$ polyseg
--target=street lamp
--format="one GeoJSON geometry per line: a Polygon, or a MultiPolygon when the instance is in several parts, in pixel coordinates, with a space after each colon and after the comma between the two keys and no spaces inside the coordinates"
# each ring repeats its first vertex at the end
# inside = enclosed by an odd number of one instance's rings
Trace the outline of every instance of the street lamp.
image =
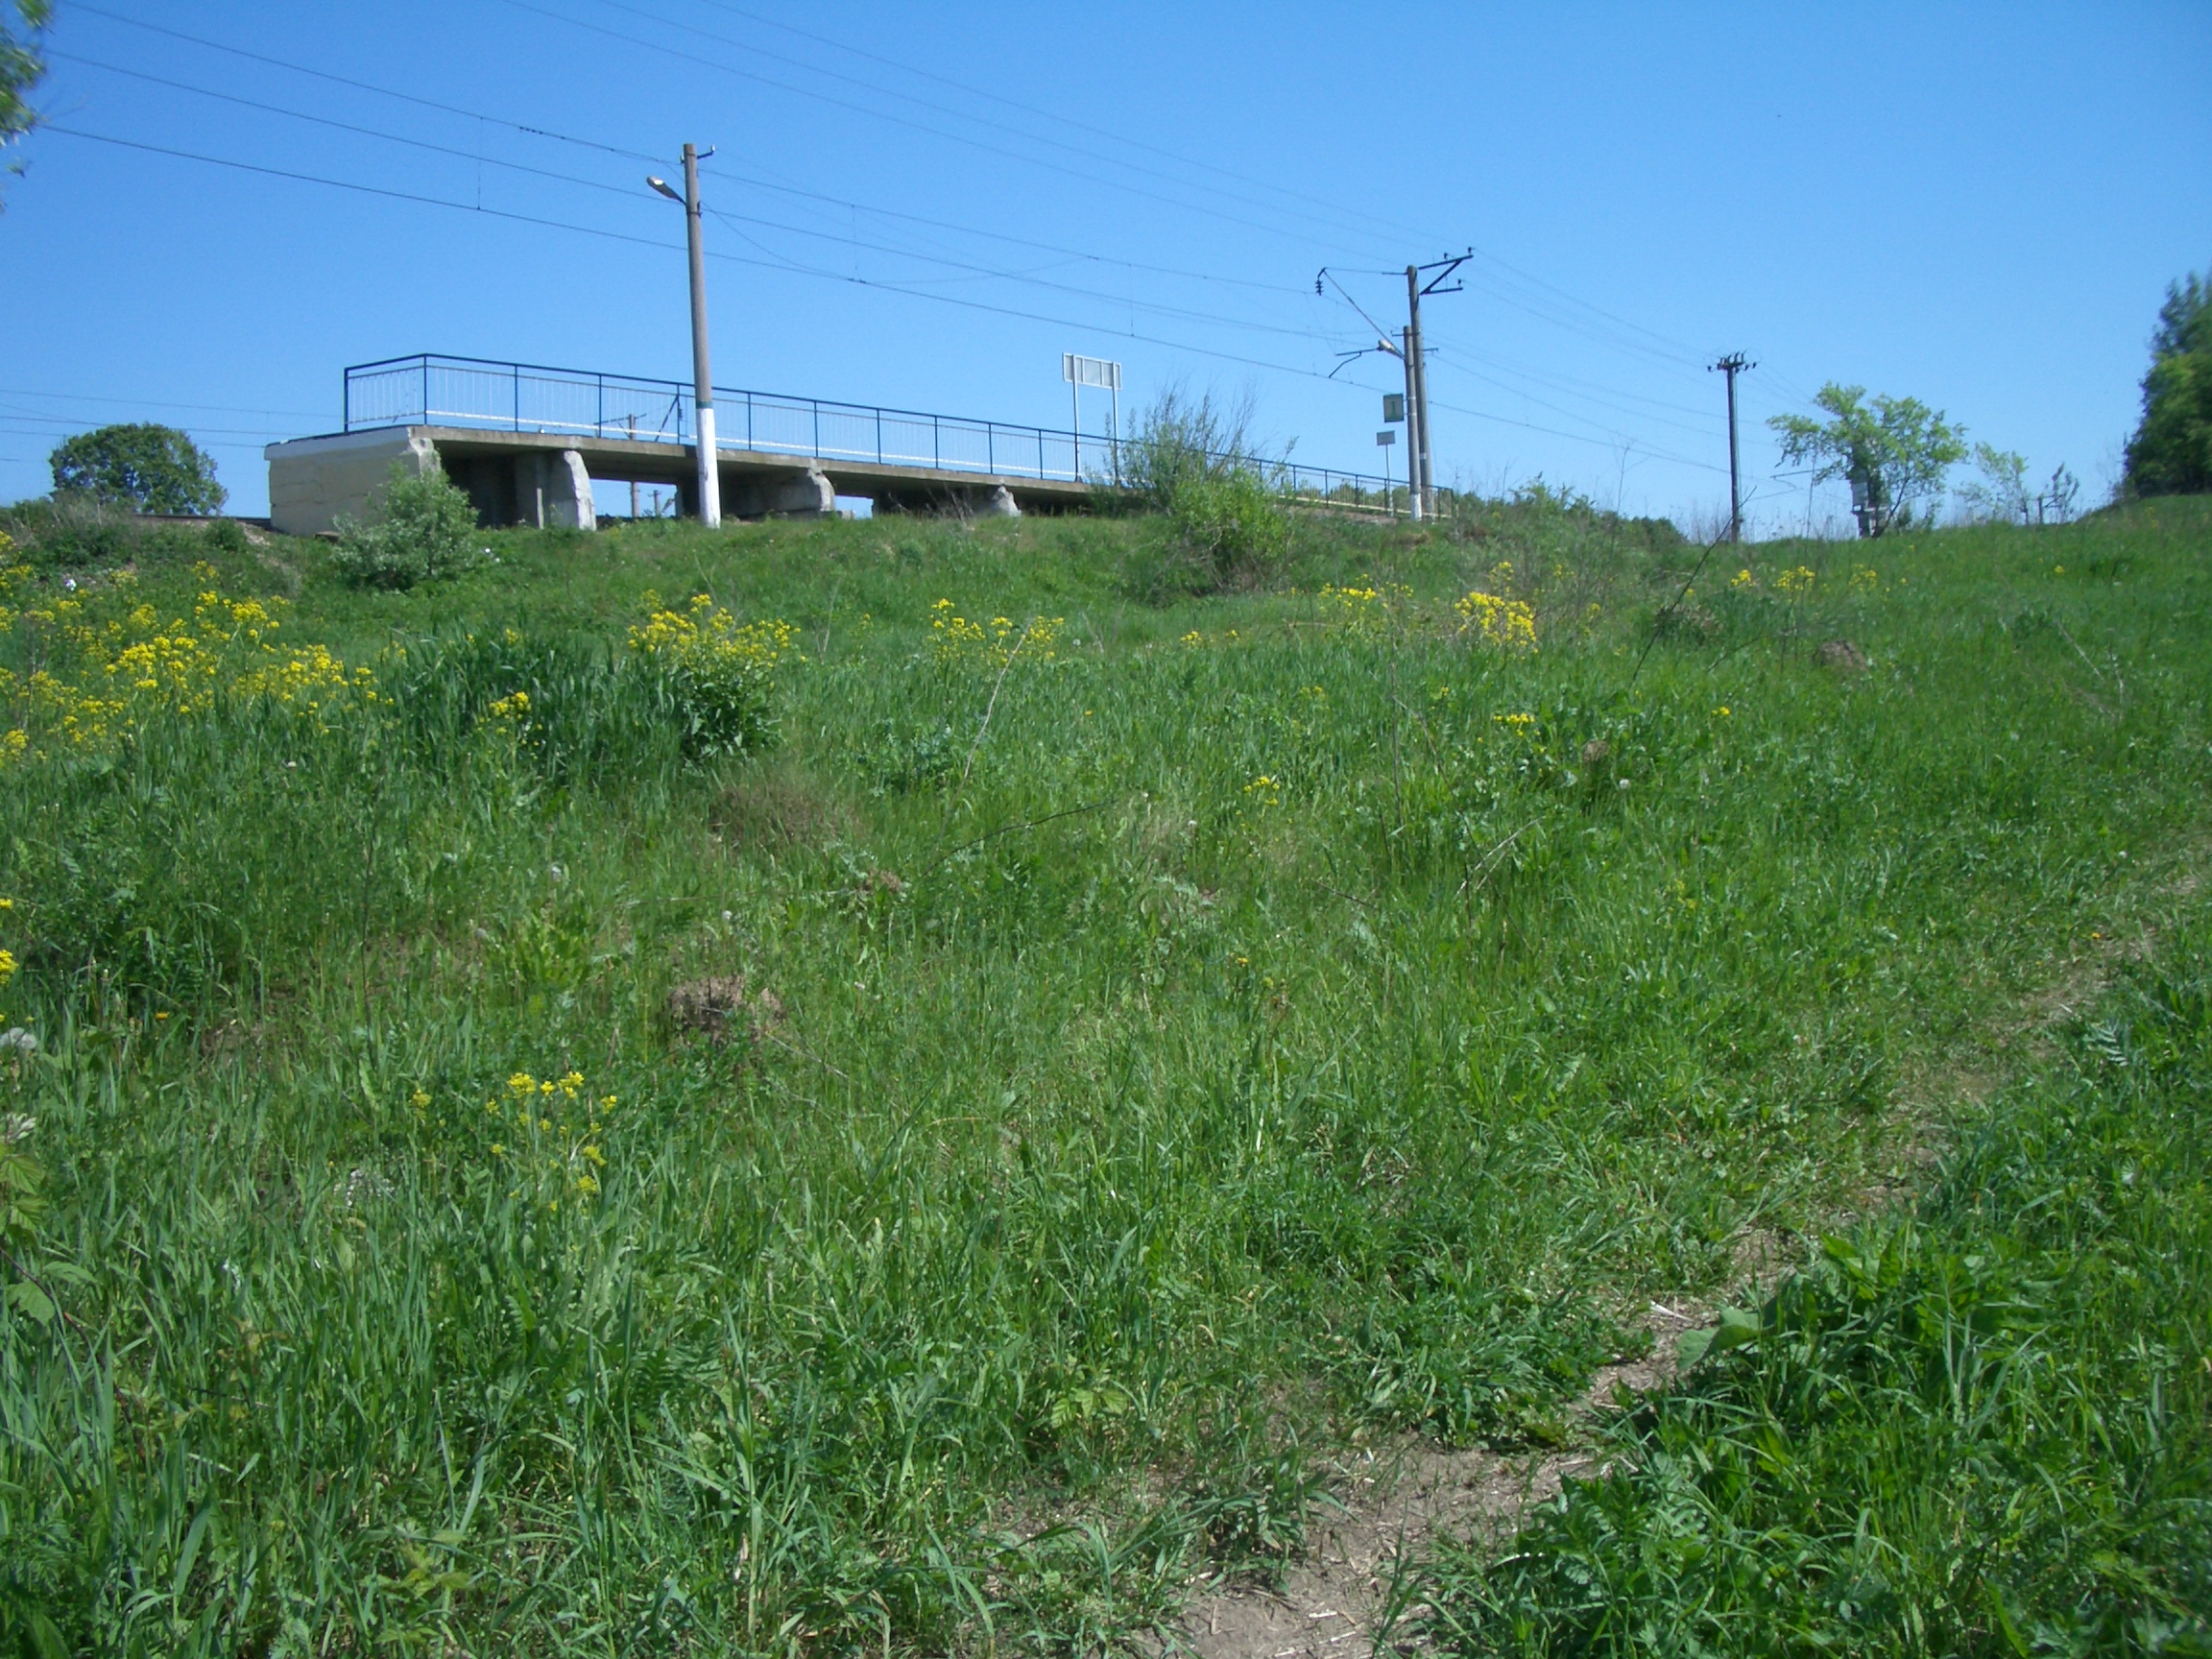
{"type": "MultiPolygon", "coordinates": [[[[721,518],[714,414],[709,362],[701,213],[697,173],[698,153],[692,143],[683,145],[684,190],[681,195],[664,180],[648,175],[647,182],[655,191],[685,207],[687,231],[692,341],[694,364],[698,513],[702,523],[710,528],[718,526],[721,518]]],[[[704,154],[709,157],[715,153],[711,147],[704,154]]]]}

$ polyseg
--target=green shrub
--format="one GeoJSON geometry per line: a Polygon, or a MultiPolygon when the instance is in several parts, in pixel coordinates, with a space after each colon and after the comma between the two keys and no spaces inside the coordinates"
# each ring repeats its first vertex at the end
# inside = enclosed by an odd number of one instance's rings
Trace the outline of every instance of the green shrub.
{"type": "Polygon", "coordinates": [[[87,493],[64,493],[45,499],[21,502],[0,514],[0,526],[16,543],[12,558],[42,570],[83,570],[117,566],[132,562],[143,531],[126,510],[87,493]]]}
{"type": "Polygon", "coordinates": [[[476,512],[468,495],[452,485],[441,469],[432,468],[419,476],[409,476],[402,463],[395,463],[392,479],[384,491],[376,522],[364,525],[341,518],[339,546],[333,561],[337,572],[350,587],[402,590],[465,572],[476,560],[476,512]]]}
{"type": "Polygon", "coordinates": [[[1288,543],[1288,522],[1273,493],[1253,472],[1238,471],[1215,477],[1190,475],[1176,485],[1169,503],[1169,517],[1179,540],[1217,585],[1262,574],[1281,561],[1288,543]]]}
{"type": "Polygon", "coordinates": [[[1146,411],[1132,417],[1117,450],[1113,470],[1134,505],[1156,511],[1167,511],[1178,489],[1188,481],[1222,478],[1249,463],[1241,459],[1251,454],[1251,399],[1218,404],[1210,391],[1193,398],[1179,386],[1166,389],[1146,411]]]}

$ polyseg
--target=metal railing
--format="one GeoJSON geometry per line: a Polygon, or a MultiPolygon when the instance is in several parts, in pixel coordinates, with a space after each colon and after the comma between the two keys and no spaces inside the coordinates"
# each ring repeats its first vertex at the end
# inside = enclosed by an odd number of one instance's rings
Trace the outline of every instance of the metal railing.
{"type": "MultiPolygon", "coordinates": [[[[684,382],[437,354],[417,354],[345,369],[345,431],[419,423],[684,445],[691,442],[696,426],[692,388],[684,382]]],[[[1118,458],[1116,441],[1099,435],[720,387],[715,389],[716,447],[763,453],[1046,481],[1114,484],[1118,458]]],[[[1310,500],[1384,509],[1406,494],[1378,476],[1239,457],[1221,458],[1248,462],[1287,493],[1310,500]]]]}

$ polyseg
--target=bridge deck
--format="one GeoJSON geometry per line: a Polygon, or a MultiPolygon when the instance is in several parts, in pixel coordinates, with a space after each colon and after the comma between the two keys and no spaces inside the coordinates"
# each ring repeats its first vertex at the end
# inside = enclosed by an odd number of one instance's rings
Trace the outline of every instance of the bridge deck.
{"type": "MultiPolygon", "coordinates": [[[[640,482],[677,487],[686,513],[696,512],[696,446],[659,440],[415,424],[301,439],[268,445],[272,518],[279,531],[303,535],[331,530],[339,517],[363,517],[396,460],[417,471],[433,455],[454,482],[471,494],[486,524],[590,522],[565,457],[573,453],[590,482],[640,482]]],[[[1084,506],[1094,493],[1088,482],[836,458],[820,459],[717,446],[717,461],[726,514],[738,517],[828,511],[830,494],[872,499],[880,509],[917,511],[957,506],[986,509],[1000,490],[1024,512],[1057,512],[1084,506]]]]}

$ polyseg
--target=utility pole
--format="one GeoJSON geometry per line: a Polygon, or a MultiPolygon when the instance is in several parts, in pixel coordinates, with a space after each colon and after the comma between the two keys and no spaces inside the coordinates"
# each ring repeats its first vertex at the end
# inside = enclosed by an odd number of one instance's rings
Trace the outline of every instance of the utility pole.
{"type": "Polygon", "coordinates": [[[1408,515],[1411,521],[1420,522],[1424,517],[1422,495],[1423,414],[1416,365],[1419,347],[1416,329],[1410,326],[1401,331],[1402,348],[1399,352],[1405,372],[1408,464],[1408,515]]]}
{"type": "Polygon", "coordinates": [[[685,207],[688,244],[690,305],[694,372],[698,514],[701,523],[710,528],[718,526],[721,518],[715,424],[709,345],[701,208],[697,171],[700,156],[693,143],[683,146],[684,190],[681,197],[661,179],[648,176],[648,183],[662,196],[681,203],[685,207]]]}
{"type": "Polygon", "coordinates": [[[1736,378],[1738,374],[1757,366],[1740,352],[1733,352],[1709,367],[1709,372],[1721,372],[1725,373],[1727,408],[1731,490],[1731,513],[1728,535],[1731,543],[1741,542],[1741,500],[1736,378]]]}
{"type": "MultiPolygon", "coordinates": [[[[1405,371],[1408,458],[1409,517],[1416,521],[1434,516],[1437,506],[1426,394],[1426,377],[1418,301],[1427,295],[1462,292],[1463,283],[1442,286],[1473,255],[1469,252],[1422,265],[1407,266],[1408,321],[1396,345],[1326,266],[1315,276],[1315,295],[1323,293],[1325,282],[1334,282],[1339,293],[1378,334],[1375,350],[1400,357],[1405,371]],[[1423,275],[1431,272],[1436,274],[1424,283],[1423,275]]],[[[1367,353],[1363,349],[1340,353],[1338,369],[1367,353]]]]}
{"type": "Polygon", "coordinates": [[[1415,502],[1412,517],[1417,522],[1432,514],[1434,509],[1431,472],[1431,458],[1419,304],[1422,289],[1419,267],[1409,264],[1406,269],[1408,298],[1408,324],[1406,330],[1404,352],[1411,414],[1409,489],[1415,502]]]}
{"type": "Polygon", "coordinates": [[[1426,360],[1422,343],[1419,299],[1432,294],[1462,292],[1461,282],[1446,288],[1442,285],[1473,255],[1469,252],[1422,265],[1407,266],[1408,318],[1405,353],[1417,425],[1411,434],[1418,459],[1419,481],[1413,492],[1422,505],[1422,516],[1433,517],[1438,510],[1426,388],[1426,360]],[[1424,283],[1422,274],[1433,271],[1436,275],[1424,283]]]}
{"type": "Polygon", "coordinates": [[[685,142],[683,153],[689,262],[691,320],[694,366],[699,509],[701,522],[709,528],[718,527],[721,517],[715,423],[709,344],[702,225],[695,145],[685,142]]]}

